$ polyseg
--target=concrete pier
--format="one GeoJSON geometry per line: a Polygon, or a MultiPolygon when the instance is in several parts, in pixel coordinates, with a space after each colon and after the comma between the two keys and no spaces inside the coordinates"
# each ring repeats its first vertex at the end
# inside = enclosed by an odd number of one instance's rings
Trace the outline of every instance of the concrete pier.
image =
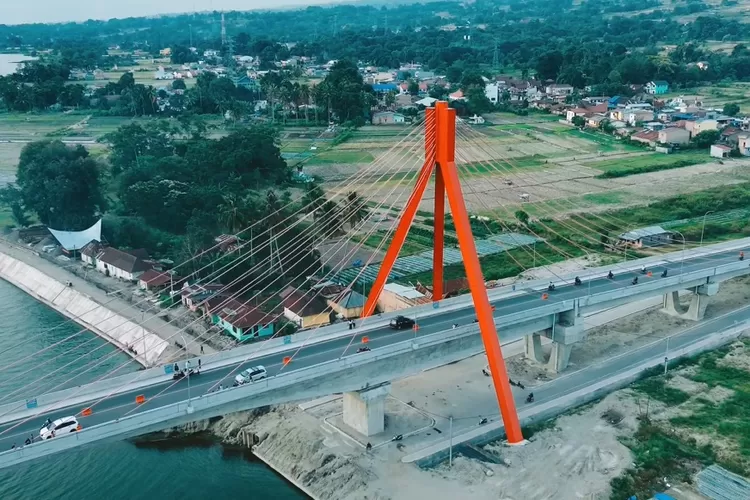
{"type": "Polygon", "coordinates": [[[584,320],[578,314],[578,309],[572,309],[554,315],[551,328],[524,337],[524,344],[526,357],[537,363],[546,364],[549,369],[555,372],[563,371],[567,367],[573,344],[585,340],[584,320]],[[552,349],[549,359],[545,361],[542,349],[541,335],[552,339],[552,349]]]}
{"type": "Polygon", "coordinates": [[[385,399],[389,395],[391,388],[391,383],[385,383],[378,386],[355,392],[345,392],[343,396],[343,417],[344,423],[365,436],[372,436],[384,432],[385,399]]]}
{"type": "Polygon", "coordinates": [[[680,303],[679,291],[675,291],[668,293],[663,296],[663,307],[662,311],[670,315],[683,319],[695,321],[700,321],[704,317],[708,302],[710,297],[716,295],[719,289],[719,283],[706,283],[708,284],[690,288],[689,305],[686,307],[680,303]]]}

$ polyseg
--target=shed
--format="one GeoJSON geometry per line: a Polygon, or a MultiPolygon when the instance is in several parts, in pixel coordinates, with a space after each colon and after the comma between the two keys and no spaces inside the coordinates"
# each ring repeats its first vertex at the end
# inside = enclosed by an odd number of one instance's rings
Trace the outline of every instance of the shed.
{"type": "Polygon", "coordinates": [[[717,144],[711,146],[710,151],[710,156],[717,158],[724,158],[728,157],[732,150],[732,148],[728,146],[724,145],[715,145],[717,144]]]}
{"type": "Polygon", "coordinates": [[[357,318],[361,316],[366,300],[365,296],[353,290],[348,290],[332,298],[327,299],[328,305],[338,314],[347,319],[357,318]]]}
{"type": "Polygon", "coordinates": [[[624,233],[619,236],[620,244],[636,248],[657,246],[667,244],[672,241],[672,233],[659,226],[649,226],[624,233]]]}
{"type": "Polygon", "coordinates": [[[142,274],[139,278],[139,288],[146,290],[155,290],[164,288],[171,283],[174,284],[178,282],[180,278],[169,273],[168,272],[158,271],[154,269],[149,269],[142,274]]]}

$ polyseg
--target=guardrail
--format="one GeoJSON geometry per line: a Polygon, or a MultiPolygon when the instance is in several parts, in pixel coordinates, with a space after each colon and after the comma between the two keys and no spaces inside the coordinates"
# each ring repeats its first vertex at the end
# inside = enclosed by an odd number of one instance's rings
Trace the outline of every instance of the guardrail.
{"type": "MultiPolygon", "coordinates": [[[[662,289],[695,286],[694,282],[710,277],[717,277],[742,270],[750,271],[750,262],[737,261],[679,275],[640,281],[639,285],[627,286],[613,291],[594,293],[583,298],[549,302],[514,313],[504,315],[496,320],[498,326],[506,326],[573,309],[577,301],[579,307],[587,307],[646,293],[663,293],[662,289]]],[[[387,326],[391,319],[404,312],[397,311],[369,318],[369,322],[362,324],[353,333],[344,323],[321,328],[318,334],[305,331],[293,335],[265,341],[260,349],[258,343],[200,357],[204,370],[210,370],[252,359],[352,335],[365,335],[369,332],[387,326]]],[[[0,417],[0,423],[40,413],[40,408],[74,397],[70,404],[106,396],[111,390],[121,388],[123,392],[171,380],[171,374],[166,368],[169,364],[76,387],[6,404],[0,406],[0,414],[14,412],[5,418],[0,417]]],[[[474,305],[470,294],[441,301],[435,305],[418,306],[410,309],[410,315],[432,316],[466,308],[474,305]]],[[[503,289],[489,290],[491,303],[545,289],[549,281],[538,280],[526,283],[524,289],[509,290],[503,289]]],[[[686,251],[685,260],[725,252],[729,248],[741,248],[746,239],[750,244],[750,238],[714,246],[686,251]]],[[[664,263],[666,255],[634,261],[633,271],[640,270],[640,262],[664,263]]],[[[607,268],[598,268],[585,279],[607,276],[601,273],[607,268]]],[[[191,364],[197,365],[198,358],[191,358],[191,364]]]]}

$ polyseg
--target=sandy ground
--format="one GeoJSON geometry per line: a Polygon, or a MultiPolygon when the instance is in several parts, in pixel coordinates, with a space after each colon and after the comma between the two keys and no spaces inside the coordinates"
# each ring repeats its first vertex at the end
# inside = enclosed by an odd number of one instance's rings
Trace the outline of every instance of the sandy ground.
{"type": "MultiPolygon", "coordinates": [[[[255,433],[261,441],[254,450],[259,456],[318,499],[415,499],[452,500],[469,496],[480,500],[563,499],[608,499],[608,483],[630,465],[633,457],[618,439],[634,431],[637,417],[643,410],[642,398],[627,390],[614,393],[598,403],[556,420],[555,427],[533,435],[527,447],[509,448],[494,443],[484,448],[499,464],[476,460],[457,451],[451,471],[446,463],[426,471],[400,461],[403,457],[445,438],[451,416],[455,435],[478,427],[480,417],[498,419],[496,403],[490,381],[480,373],[486,361],[482,354],[393,383],[386,407],[386,432],[366,439],[341,422],[342,397],[334,396],[296,406],[287,405],[265,410],[231,415],[213,424],[199,423],[198,429],[208,428],[227,443],[239,443],[242,429],[255,433]],[[401,442],[389,441],[396,433],[405,435],[401,442]],[[372,453],[365,451],[364,444],[370,440],[374,446],[372,453]]],[[[647,311],[630,314],[636,309],[660,303],[653,300],[586,318],[586,324],[600,325],[609,318],[609,324],[588,329],[588,341],[573,350],[571,371],[683,330],[691,324],[658,312],[658,305],[647,311]]],[[[523,358],[521,342],[504,346],[510,378],[533,388],[555,376],[523,358]]],[[[707,316],[712,318],[746,303],[750,295],[750,277],[725,283],[709,305],[707,316]]],[[[728,395],[720,390],[708,391],[683,376],[672,379],[681,389],[719,401],[728,395]]],[[[674,498],[689,500],[700,498],[682,486],[672,490],[674,498]]],[[[750,358],[729,357],[724,362],[750,367],[750,358]]],[[[649,404],[650,415],[659,414],[658,404],[649,404]]]]}

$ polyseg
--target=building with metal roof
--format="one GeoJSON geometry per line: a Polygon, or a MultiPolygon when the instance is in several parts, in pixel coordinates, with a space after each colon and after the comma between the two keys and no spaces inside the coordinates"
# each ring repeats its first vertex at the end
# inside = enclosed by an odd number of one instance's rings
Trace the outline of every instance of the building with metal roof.
{"type": "Polygon", "coordinates": [[[659,226],[650,226],[637,229],[619,235],[620,244],[627,245],[637,248],[657,246],[671,243],[673,232],[667,230],[659,226]]]}

